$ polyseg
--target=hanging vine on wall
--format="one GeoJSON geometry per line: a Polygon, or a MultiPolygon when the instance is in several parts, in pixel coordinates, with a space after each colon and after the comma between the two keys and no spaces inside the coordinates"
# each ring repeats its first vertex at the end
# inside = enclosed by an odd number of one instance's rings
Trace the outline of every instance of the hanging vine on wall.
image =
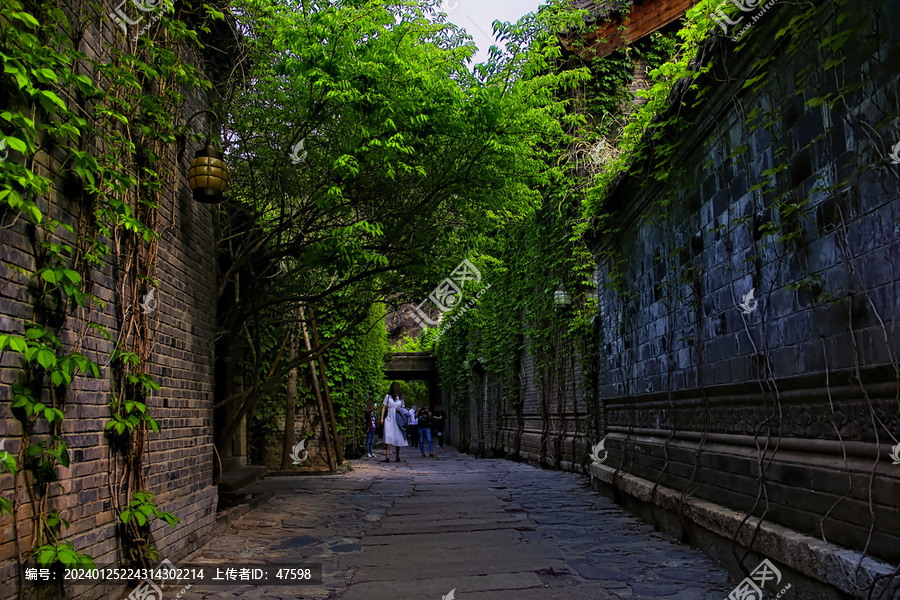
{"type": "MultiPolygon", "coordinates": [[[[576,454],[579,446],[599,441],[602,419],[596,380],[597,337],[595,259],[582,234],[588,226],[580,211],[582,197],[594,176],[616,163],[596,147],[609,147],[618,138],[630,97],[626,87],[632,80],[637,59],[653,68],[667,60],[674,46],[671,35],[655,34],[652,39],[616,52],[607,60],[588,63],[590,75],[574,93],[581,104],[575,104],[568,145],[558,151],[559,171],[543,192],[544,198],[535,211],[518,217],[484,245],[482,260],[487,265],[485,280],[492,282],[490,292],[478,303],[476,328],[470,329],[457,324],[440,338],[437,354],[443,387],[451,391],[452,407],[464,428],[468,422],[468,404],[475,382],[471,364],[476,357],[482,360],[499,405],[494,419],[517,423],[513,446],[506,450],[518,457],[524,428],[523,396],[537,390],[543,414],[550,415],[555,408],[574,417],[574,436],[568,430],[569,417],[542,421],[540,460],[559,464],[564,453],[576,454]],[[563,309],[554,305],[554,292],[560,284],[572,298],[572,309],[563,309]],[[577,368],[583,374],[578,397],[567,385],[577,368]],[[522,361],[526,354],[534,360],[530,377],[522,361]],[[571,434],[571,447],[562,444],[571,434]]],[[[463,430],[461,437],[466,444],[468,434],[463,430]]]]}
{"type": "Polygon", "coordinates": [[[17,266],[2,285],[26,286],[31,294],[32,315],[24,320],[21,334],[0,334],[0,354],[17,357],[7,364],[18,373],[10,409],[21,427],[18,450],[1,463],[13,476],[12,501],[0,495],[0,512],[13,515],[20,587],[24,586],[22,567],[31,556],[40,565],[93,566],[91,559],[62,537],[68,521],[52,507],[58,468],[69,468],[70,457],[63,433],[69,388],[80,375],[99,379],[106,364],[110,365],[109,488],[127,560],[147,566],[157,558],[149,537],[151,520],[158,517],[173,526],[179,519],[157,507],[145,486],[147,433],[160,431],[148,403],[160,386],[148,372],[153,340],[154,316],[142,314],[138,300],[157,284],[154,269],[160,226],[157,211],[161,200],[176,187],[167,161],[175,154],[171,144],[184,129],[177,121],[188,92],[210,85],[182,55],[194,46],[195,33],[161,9],[156,24],[135,41],[121,38],[118,25],[86,4],[67,14],[53,2],[1,1],[2,13],[17,26],[0,31],[0,50],[6,58],[2,82],[2,104],[11,108],[0,115],[0,126],[9,155],[0,165],[0,213],[4,227],[27,232],[33,246],[34,268],[17,266]],[[112,338],[98,315],[107,305],[97,292],[111,267],[116,339],[109,358],[88,359],[84,344],[98,335],[112,338]],[[108,62],[90,58],[79,49],[88,29],[99,26],[108,62]],[[72,214],[58,210],[56,185],[72,204],[72,214]],[[24,494],[30,514],[27,518],[19,495],[24,494]]]}
{"type": "MultiPolygon", "coordinates": [[[[708,149],[710,164],[721,158],[744,173],[762,172],[758,183],[748,182],[749,198],[733,198],[724,222],[708,231],[730,255],[743,240],[751,242],[725,270],[732,285],[745,278],[761,293],[758,337],[744,320],[743,329],[752,348],[751,373],[758,381],[763,405],[752,435],[760,440],[756,501],[732,537],[743,548],[750,548],[770,510],[766,472],[789,424],[782,399],[767,328],[776,317],[777,293],[788,292],[801,308],[811,307],[818,315],[845,315],[854,356],[853,380],[858,383],[876,447],[884,435],[898,441],[889,426],[888,407],[871,397],[863,382],[864,366],[855,330],[869,311],[877,315],[873,337],[886,343],[878,346],[899,382],[900,369],[874,293],[862,278],[858,255],[848,235],[848,213],[867,201],[853,196],[876,180],[880,194],[889,197],[886,157],[891,131],[897,139],[896,111],[871,83],[890,75],[871,7],[840,2],[784,7],[785,23],[775,34],[785,58],[803,58],[802,64],[821,64],[823,69],[805,68],[785,80],[772,67],[774,56],[756,47],[752,34],[742,44],[726,47],[710,39],[709,3],[702,3],[690,12],[677,65],[655,71],[655,82],[648,94],[651,103],[640,109],[627,129],[616,172],[599,175],[585,207],[585,229],[599,221],[608,235],[605,253],[611,270],[608,282],[623,304],[629,292],[619,248],[618,215],[604,213],[609,191],[623,172],[660,183],[643,218],[668,233],[656,259],[665,274],[659,281],[669,317],[673,306],[691,305],[695,317],[694,334],[667,343],[667,354],[682,350],[671,342],[687,342],[697,367],[697,385],[703,401],[705,419],[690,481],[683,486],[682,501],[696,491],[698,470],[712,415],[704,384],[699,268],[693,246],[703,249],[703,234],[673,226],[675,213],[697,193],[676,154],[692,119],[677,107],[704,104],[709,89],[730,89],[729,104],[739,121],[719,131],[708,149]],[[804,141],[816,151],[814,167],[792,157],[798,141],[784,131],[792,110],[821,116],[825,126],[822,134],[804,141]],[[832,269],[824,274],[811,242],[833,231],[848,277],[837,277],[832,269]],[[752,57],[733,74],[709,56],[727,52],[744,53],[752,57]],[[758,168],[758,156],[750,156],[751,145],[772,139],[772,162],[758,168]],[[785,283],[782,272],[804,269],[807,274],[785,283]],[[724,150],[714,144],[730,138],[732,145],[724,150]],[[694,290],[681,299],[684,284],[694,290]],[[851,138],[868,142],[852,148],[851,138]],[[848,59],[860,55],[864,67],[848,59]],[[867,110],[857,110],[863,95],[867,110]],[[748,526],[751,515],[761,517],[748,526]]],[[[828,348],[823,335],[823,357],[831,412],[816,417],[829,425],[832,437],[844,445],[842,426],[831,399],[828,348]]],[[[823,540],[829,516],[849,494],[849,490],[818,520],[823,540]]],[[[870,496],[869,542],[874,531],[875,513],[870,496]]],[[[877,591],[876,581],[858,590],[877,591]]],[[[845,456],[848,484],[852,473],[845,456]]],[[[634,321],[623,309],[622,319],[634,321]]],[[[670,461],[666,450],[663,472],[670,461]]]]}

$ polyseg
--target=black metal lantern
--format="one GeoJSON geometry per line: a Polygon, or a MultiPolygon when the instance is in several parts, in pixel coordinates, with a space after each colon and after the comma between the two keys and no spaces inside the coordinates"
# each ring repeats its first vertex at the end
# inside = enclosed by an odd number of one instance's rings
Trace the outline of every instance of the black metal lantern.
{"type": "Polygon", "coordinates": [[[223,193],[227,185],[228,179],[228,173],[223,159],[224,155],[213,146],[212,141],[208,139],[204,148],[196,153],[189,170],[189,184],[193,192],[193,196],[196,201],[204,203],[218,203],[224,199],[223,193]]]}

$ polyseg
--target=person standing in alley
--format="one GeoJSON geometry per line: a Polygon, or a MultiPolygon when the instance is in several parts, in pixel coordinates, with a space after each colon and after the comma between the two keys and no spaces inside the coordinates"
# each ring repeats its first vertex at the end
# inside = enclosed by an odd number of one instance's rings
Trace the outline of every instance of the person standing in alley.
{"type": "Polygon", "coordinates": [[[440,448],[443,448],[444,444],[444,425],[446,418],[446,414],[441,406],[435,406],[432,410],[431,426],[432,432],[436,437],[440,448]]]}
{"type": "Polygon", "coordinates": [[[407,427],[407,437],[410,447],[418,447],[418,432],[417,407],[413,406],[410,410],[409,419],[407,427]]]}
{"type": "Polygon", "coordinates": [[[399,392],[399,383],[393,382],[390,387],[388,394],[384,397],[381,415],[381,421],[384,431],[384,441],[386,445],[386,458],[384,462],[390,462],[390,453],[392,445],[396,447],[396,461],[400,462],[400,446],[404,447],[408,445],[404,434],[399,424],[399,418],[398,411],[403,408],[403,402],[399,392]]]}
{"type": "Polygon", "coordinates": [[[375,458],[374,449],[374,441],[376,429],[376,421],[373,401],[369,400],[367,403],[365,412],[366,434],[366,447],[367,457],[371,458],[375,458]]]}
{"type": "Polygon", "coordinates": [[[438,458],[434,455],[434,451],[431,425],[432,417],[431,412],[423,405],[417,412],[418,425],[419,445],[422,457],[425,457],[425,445],[427,440],[429,455],[432,458],[438,458]]]}

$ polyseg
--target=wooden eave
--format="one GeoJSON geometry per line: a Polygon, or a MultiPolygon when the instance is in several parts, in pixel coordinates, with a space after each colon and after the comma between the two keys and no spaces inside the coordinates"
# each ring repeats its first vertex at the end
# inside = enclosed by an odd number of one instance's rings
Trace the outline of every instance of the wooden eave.
{"type": "Polygon", "coordinates": [[[576,53],[585,60],[604,58],[619,48],[635,42],[683,16],[690,7],[700,0],[635,0],[628,12],[618,13],[608,13],[602,21],[598,22],[591,32],[579,34],[570,34],[562,38],[563,46],[569,51],[576,53]]]}

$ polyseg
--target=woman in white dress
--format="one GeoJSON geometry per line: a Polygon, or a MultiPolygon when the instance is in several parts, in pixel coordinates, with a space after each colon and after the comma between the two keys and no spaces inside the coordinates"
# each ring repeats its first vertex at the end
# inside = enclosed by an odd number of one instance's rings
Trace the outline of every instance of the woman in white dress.
{"type": "Polygon", "coordinates": [[[407,441],[396,419],[397,410],[403,408],[404,403],[399,394],[399,386],[397,382],[391,384],[389,392],[384,398],[381,416],[381,422],[383,425],[384,437],[384,441],[387,447],[386,458],[384,462],[390,462],[390,453],[392,445],[396,447],[396,461],[399,462],[400,458],[400,446],[407,446],[407,441]]]}

